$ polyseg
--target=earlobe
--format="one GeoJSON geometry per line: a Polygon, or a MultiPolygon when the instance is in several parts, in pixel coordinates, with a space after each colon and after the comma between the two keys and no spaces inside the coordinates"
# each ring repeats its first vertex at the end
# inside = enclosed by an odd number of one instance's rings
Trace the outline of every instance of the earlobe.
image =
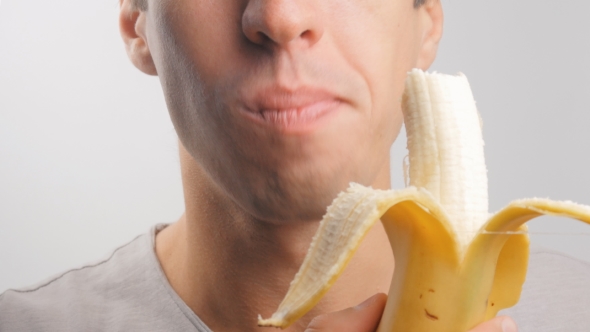
{"type": "Polygon", "coordinates": [[[131,0],[120,0],[119,26],[121,35],[125,45],[127,53],[132,63],[141,71],[149,75],[157,75],[157,71],[149,47],[146,30],[146,18],[147,12],[142,11],[134,6],[131,0]]]}
{"type": "Polygon", "coordinates": [[[426,71],[435,60],[438,49],[439,42],[442,37],[443,27],[443,12],[441,2],[440,0],[432,0],[427,2],[419,9],[420,11],[422,28],[422,34],[423,32],[421,47],[416,67],[426,71]]]}

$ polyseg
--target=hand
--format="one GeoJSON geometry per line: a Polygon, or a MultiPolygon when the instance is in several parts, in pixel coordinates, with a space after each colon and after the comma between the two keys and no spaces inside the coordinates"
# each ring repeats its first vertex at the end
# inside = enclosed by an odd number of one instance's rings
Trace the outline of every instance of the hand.
{"type": "MultiPolygon", "coordinates": [[[[376,294],[358,306],[331,313],[318,316],[313,319],[308,326],[305,332],[326,332],[330,331],[349,332],[374,332],[377,328],[388,297],[384,294],[376,294]]],[[[468,332],[517,332],[517,327],[513,320],[506,316],[500,316],[483,323],[468,332]]]]}
{"type": "Polygon", "coordinates": [[[477,326],[473,329],[468,332],[517,332],[518,330],[516,323],[508,316],[499,316],[492,319],[477,326]]]}

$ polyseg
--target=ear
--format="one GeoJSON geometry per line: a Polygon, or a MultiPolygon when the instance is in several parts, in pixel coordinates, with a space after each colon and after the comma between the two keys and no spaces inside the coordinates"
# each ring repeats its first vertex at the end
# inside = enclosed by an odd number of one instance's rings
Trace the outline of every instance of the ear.
{"type": "Polygon", "coordinates": [[[421,47],[416,67],[426,71],[434,61],[438,50],[438,46],[443,33],[443,12],[441,2],[440,0],[429,0],[419,8],[418,7],[422,29],[422,40],[421,47]]]}
{"type": "Polygon", "coordinates": [[[157,71],[150,51],[147,39],[146,26],[147,12],[139,9],[134,5],[132,0],[120,0],[119,26],[121,35],[125,45],[127,53],[132,63],[141,71],[149,75],[157,75],[157,71]]]}

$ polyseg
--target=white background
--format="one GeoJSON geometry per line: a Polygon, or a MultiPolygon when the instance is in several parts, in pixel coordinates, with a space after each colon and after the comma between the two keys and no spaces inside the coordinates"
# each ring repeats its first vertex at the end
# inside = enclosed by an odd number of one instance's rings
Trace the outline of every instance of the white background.
{"type": "MultiPolygon", "coordinates": [[[[66,269],[103,256],[116,247],[160,222],[172,222],[181,215],[183,207],[175,133],[169,119],[157,79],[140,74],[127,60],[117,29],[117,1],[41,0],[3,0],[0,9],[0,291],[33,283],[66,269]]],[[[447,73],[464,72],[470,80],[483,120],[490,185],[490,209],[495,211],[513,199],[533,196],[567,199],[590,204],[590,129],[590,37],[589,2],[569,0],[554,1],[512,0],[443,0],[446,12],[445,34],[438,59],[432,69],[447,73]]],[[[532,235],[533,243],[552,247],[590,261],[590,235],[532,235]]],[[[561,218],[541,218],[530,223],[532,232],[590,233],[590,227],[561,218]]],[[[404,136],[393,147],[393,187],[403,187],[401,168],[405,145],[404,136]]]]}

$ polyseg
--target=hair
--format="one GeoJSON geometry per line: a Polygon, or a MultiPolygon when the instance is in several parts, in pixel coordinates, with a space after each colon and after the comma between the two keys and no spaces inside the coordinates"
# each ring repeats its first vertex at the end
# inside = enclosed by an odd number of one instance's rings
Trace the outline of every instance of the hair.
{"type": "MultiPolygon", "coordinates": [[[[417,8],[425,4],[427,0],[414,0],[414,7],[417,8]]],[[[140,1],[144,1],[146,0],[142,0],[140,1]]]]}
{"type": "MultiPolygon", "coordinates": [[[[134,7],[142,11],[147,11],[148,7],[147,2],[147,0],[131,0],[134,7]]],[[[417,1],[419,0],[415,0],[417,1]]]]}
{"type": "MultiPolygon", "coordinates": [[[[143,11],[147,11],[148,6],[147,4],[147,0],[132,0],[133,5],[137,8],[143,11]]],[[[417,8],[425,4],[427,0],[413,0],[414,2],[414,7],[417,8]]]]}

